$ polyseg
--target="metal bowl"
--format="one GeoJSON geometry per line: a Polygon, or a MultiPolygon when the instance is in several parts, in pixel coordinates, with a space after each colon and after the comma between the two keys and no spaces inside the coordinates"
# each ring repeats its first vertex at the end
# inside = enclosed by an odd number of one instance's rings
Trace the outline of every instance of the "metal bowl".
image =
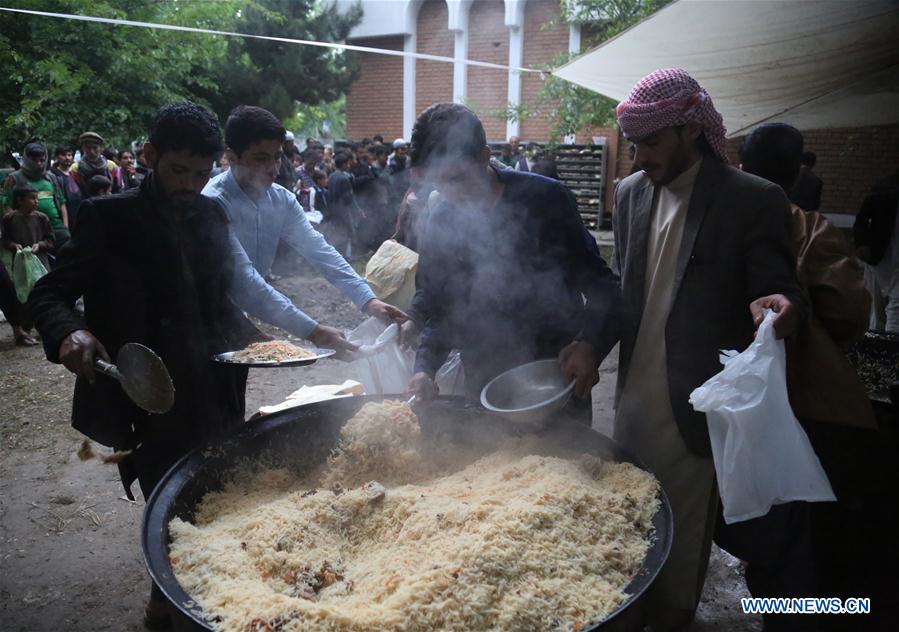
{"type": "Polygon", "coordinates": [[[536,361],[516,367],[503,373],[492,380],[482,389],[480,399],[482,406],[492,412],[496,413],[517,424],[532,427],[539,427],[555,413],[564,408],[571,396],[575,382],[566,383],[558,359],[546,359],[536,361]]]}

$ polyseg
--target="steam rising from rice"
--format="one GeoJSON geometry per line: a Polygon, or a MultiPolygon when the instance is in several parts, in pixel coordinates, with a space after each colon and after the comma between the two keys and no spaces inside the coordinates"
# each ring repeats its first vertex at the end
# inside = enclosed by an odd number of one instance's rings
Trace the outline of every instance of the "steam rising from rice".
{"type": "Polygon", "coordinates": [[[577,629],[580,624],[607,614],[625,599],[624,588],[641,566],[649,543],[652,516],[658,508],[656,480],[632,465],[607,463],[591,457],[560,458],[533,454],[527,439],[485,456],[469,455],[454,474],[439,476],[435,470],[436,456],[449,450],[424,443],[417,420],[408,408],[396,402],[368,403],[344,428],[340,445],[317,478],[299,479],[285,470],[270,470],[236,481],[222,492],[209,494],[200,505],[194,525],[175,518],[171,523],[171,560],[178,581],[205,609],[218,630],[412,630],[421,629],[466,630],[577,629]]]}

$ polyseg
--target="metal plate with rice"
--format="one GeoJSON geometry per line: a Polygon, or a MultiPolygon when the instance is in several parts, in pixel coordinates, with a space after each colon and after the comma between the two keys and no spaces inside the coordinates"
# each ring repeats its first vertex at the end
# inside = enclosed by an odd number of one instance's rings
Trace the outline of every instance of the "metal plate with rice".
{"type": "Polygon", "coordinates": [[[309,351],[313,352],[314,355],[307,357],[280,361],[250,360],[242,361],[232,359],[239,351],[233,351],[216,354],[212,356],[212,360],[216,362],[256,368],[275,368],[304,366],[312,364],[319,360],[331,357],[335,355],[336,351],[332,349],[316,348],[305,348],[309,351]]]}

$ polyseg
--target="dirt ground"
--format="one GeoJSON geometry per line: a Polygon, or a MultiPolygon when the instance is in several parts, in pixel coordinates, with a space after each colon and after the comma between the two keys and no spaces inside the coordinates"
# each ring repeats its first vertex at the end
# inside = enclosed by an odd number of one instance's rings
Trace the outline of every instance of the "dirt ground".
{"type": "MultiPolygon", "coordinates": [[[[63,367],[45,361],[41,348],[16,348],[8,325],[0,323],[0,631],[142,631],[141,616],[149,585],[139,545],[143,501],[131,502],[126,499],[114,467],[94,461],[81,462],[75,454],[83,437],[68,425],[74,379],[63,367]]],[[[762,629],[760,619],[741,614],[738,600],[747,595],[738,561],[715,548],[694,629],[703,632],[718,630],[748,632],[762,629]]],[[[310,367],[251,371],[247,393],[247,415],[254,413],[260,405],[276,403],[303,384],[339,383],[348,377],[339,361],[325,360],[310,367]]],[[[358,311],[324,280],[309,274],[294,274],[275,283],[309,313],[326,324],[350,329],[363,320],[358,311]]],[[[602,380],[593,392],[595,429],[610,433],[617,353],[613,353],[602,366],[602,380]]]]}

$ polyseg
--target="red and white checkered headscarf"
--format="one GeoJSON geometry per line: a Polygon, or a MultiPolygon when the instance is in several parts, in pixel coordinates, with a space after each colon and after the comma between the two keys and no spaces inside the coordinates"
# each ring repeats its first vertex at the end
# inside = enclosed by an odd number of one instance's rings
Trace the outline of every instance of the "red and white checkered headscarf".
{"type": "Polygon", "coordinates": [[[726,163],[725,140],[726,131],[721,114],[716,110],[708,93],[684,69],[659,69],[641,79],[634,87],[627,98],[616,107],[616,114],[619,125],[625,136],[631,139],[640,139],[667,127],[682,125],[689,122],[697,123],[702,127],[705,137],[715,154],[726,163]]]}

